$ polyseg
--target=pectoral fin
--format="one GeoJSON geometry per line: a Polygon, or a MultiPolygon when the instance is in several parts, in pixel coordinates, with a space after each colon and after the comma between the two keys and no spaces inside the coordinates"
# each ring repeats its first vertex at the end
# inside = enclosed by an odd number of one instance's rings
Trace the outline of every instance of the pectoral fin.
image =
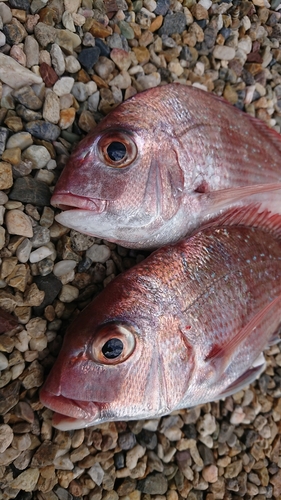
{"type": "MultiPolygon", "coordinates": [[[[220,210],[228,206],[233,203],[238,202],[243,199],[254,195],[267,193],[275,191],[281,190],[281,183],[270,183],[266,184],[261,184],[232,188],[225,189],[203,193],[197,195],[201,197],[202,203],[205,208],[206,215],[211,215],[216,213],[220,210]]],[[[280,206],[281,204],[281,192],[280,194],[280,206]]]]}
{"type": "Polygon", "coordinates": [[[238,348],[247,338],[260,324],[264,319],[275,307],[279,302],[281,306],[281,295],[279,295],[254,316],[229,342],[224,345],[220,346],[215,345],[208,355],[204,361],[210,363],[216,374],[223,374],[226,370],[232,361],[234,353],[236,352],[238,348]]]}
{"type": "Polygon", "coordinates": [[[262,363],[245,371],[237,380],[230,385],[222,392],[218,395],[218,399],[221,399],[229,396],[239,391],[245,387],[246,386],[250,384],[264,371],[265,367],[265,363],[262,363]]]}

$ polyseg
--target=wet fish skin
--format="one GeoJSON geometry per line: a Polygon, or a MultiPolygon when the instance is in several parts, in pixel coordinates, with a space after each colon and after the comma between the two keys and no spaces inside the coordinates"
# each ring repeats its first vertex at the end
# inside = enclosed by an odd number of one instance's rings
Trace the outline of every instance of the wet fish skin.
{"type": "Polygon", "coordinates": [[[280,192],[268,194],[268,184],[276,184],[275,189],[281,189],[281,136],[261,122],[240,111],[219,97],[196,88],[178,84],[170,84],[143,92],[122,103],[103,119],[101,123],[82,141],[72,155],[57,184],[51,201],[54,206],[61,207],[64,211],[56,217],[59,222],[78,231],[116,242],[130,248],[154,248],[177,241],[204,223],[229,208],[249,204],[249,194],[258,193],[250,200],[263,202],[263,207],[281,214],[280,192]],[[107,146],[115,141],[125,145],[127,153],[124,160],[113,162],[108,158],[107,146]],[[238,191],[242,185],[245,189],[238,191]]]}
{"type": "MultiPolygon", "coordinates": [[[[261,216],[255,225],[255,206],[247,220],[256,228],[244,225],[243,216],[237,227],[228,219],[219,227],[206,227],[181,242],[157,250],[142,262],[114,279],[100,295],[81,313],[68,330],[59,356],[41,391],[41,403],[55,411],[54,426],[64,430],[92,425],[107,421],[136,419],[157,417],[175,410],[218,399],[235,392],[254,380],[264,367],[264,358],[260,359],[261,352],[275,340],[280,322],[281,290],[281,234],[269,233],[267,228],[261,228],[265,216],[261,216]],[[118,358],[108,361],[102,351],[108,338],[123,338],[124,328],[135,347],[123,342],[126,360],[118,362],[118,358]]],[[[270,224],[277,217],[271,215],[270,224]]]]}

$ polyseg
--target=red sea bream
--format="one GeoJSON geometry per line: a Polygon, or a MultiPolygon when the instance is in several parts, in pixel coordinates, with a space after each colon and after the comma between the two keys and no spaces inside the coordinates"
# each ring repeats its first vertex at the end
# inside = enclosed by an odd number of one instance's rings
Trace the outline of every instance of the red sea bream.
{"type": "Polygon", "coordinates": [[[250,202],[262,202],[264,208],[281,214],[280,191],[275,191],[281,188],[281,136],[263,123],[237,109],[219,97],[196,88],[177,84],[170,84],[143,92],[122,103],[104,118],[80,144],[72,155],[59,180],[51,201],[64,211],[57,216],[58,221],[68,227],[133,248],[155,248],[165,244],[177,241],[205,222],[217,216],[230,207],[246,205],[250,202]]]}
{"type": "Polygon", "coordinates": [[[219,226],[206,226],[187,239],[157,250],[141,263],[117,277],[103,291],[75,320],[68,329],[60,354],[41,391],[41,402],[56,412],[52,423],[57,427],[65,430],[83,427],[108,421],[157,417],[175,410],[214,400],[232,394],[254,380],[264,368],[263,350],[278,339],[281,302],[281,242],[280,217],[261,211],[259,206],[254,205],[245,211],[237,208],[221,220],[219,226]]]}

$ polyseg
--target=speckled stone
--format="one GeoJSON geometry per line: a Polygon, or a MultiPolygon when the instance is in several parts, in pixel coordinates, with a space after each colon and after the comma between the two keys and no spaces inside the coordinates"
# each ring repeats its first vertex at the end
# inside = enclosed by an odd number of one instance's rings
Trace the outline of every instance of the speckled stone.
{"type": "Polygon", "coordinates": [[[3,161],[4,162],[0,162],[0,189],[7,189],[11,187],[13,185],[12,168],[11,164],[3,161]]]}
{"type": "Polygon", "coordinates": [[[24,176],[26,177],[19,178],[15,180],[12,190],[9,195],[10,199],[14,200],[18,200],[24,203],[30,203],[41,206],[49,205],[50,197],[50,192],[48,186],[44,183],[36,180],[28,176],[24,176]]]}
{"type": "Polygon", "coordinates": [[[35,137],[40,139],[44,139],[48,141],[53,141],[57,139],[59,137],[60,133],[60,129],[57,125],[40,120],[34,120],[36,121],[31,121],[27,123],[26,123],[25,127],[27,131],[35,137]]]}
{"type": "Polygon", "coordinates": [[[9,135],[9,131],[6,129],[8,128],[0,127],[0,157],[5,149],[7,140],[9,135]]]}
{"type": "Polygon", "coordinates": [[[145,479],[138,481],[137,485],[137,489],[141,491],[143,493],[155,495],[164,495],[167,491],[168,487],[168,483],[166,477],[159,473],[157,473],[152,475],[152,474],[148,475],[145,479]]]}
{"type": "Polygon", "coordinates": [[[40,83],[42,82],[42,78],[34,73],[28,69],[22,66],[12,58],[4,54],[0,53],[0,80],[15,89],[18,89],[26,85],[30,85],[40,83]]]}
{"type": "Polygon", "coordinates": [[[175,12],[177,13],[172,13],[165,16],[163,26],[160,28],[159,33],[161,35],[171,35],[175,33],[182,33],[186,27],[186,21],[185,14],[182,12],[175,12]]]}

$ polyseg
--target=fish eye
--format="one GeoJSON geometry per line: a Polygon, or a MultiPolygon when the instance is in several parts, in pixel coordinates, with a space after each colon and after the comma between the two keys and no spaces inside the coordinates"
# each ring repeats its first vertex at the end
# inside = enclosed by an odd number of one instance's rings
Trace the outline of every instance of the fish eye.
{"type": "Polygon", "coordinates": [[[123,168],[129,165],[133,162],[136,157],[137,153],[137,148],[135,143],[129,134],[125,132],[119,131],[112,131],[108,132],[105,132],[100,138],[97,144],[98,153],[100,158],[107,166],[115,168],[123,168]]]}
{"type": "Polygon", "coordinates": [[[93,360],[100,364],[112,365],[124,362],[134,351],[136,342],[134,329],[130,325],[112,322],[104,325],[97,331],[91,349],[91,356],[93,360]]]}

